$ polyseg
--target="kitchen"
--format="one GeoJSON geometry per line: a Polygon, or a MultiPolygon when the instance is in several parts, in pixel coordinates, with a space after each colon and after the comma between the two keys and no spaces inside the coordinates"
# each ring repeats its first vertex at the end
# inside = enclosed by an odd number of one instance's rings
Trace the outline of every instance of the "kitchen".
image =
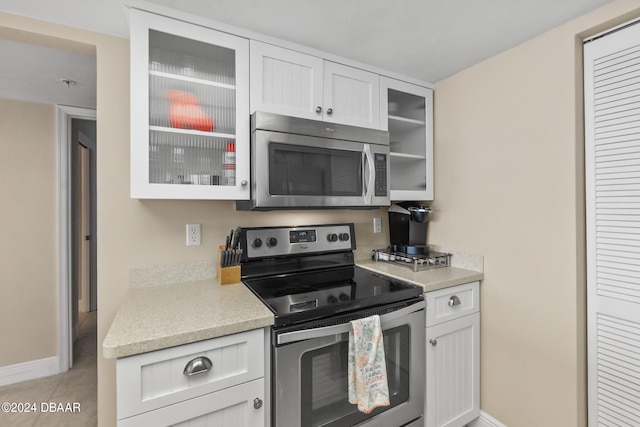
{"type": "MultiPolygon", "coordinates": [[[[435,83],[435,200],[430,242],[466,252],[485,255],[485,279],[482,285],[482,409],[506,425],[585,425],[584,273],[583,227],[580,83],[576,37],[592,34],[637,16],[637,2],[617,1],[557,28],[453,76],[435,83]]],[[[261,225],[355,222],[359,246],[378,247],[386,245],[385,233],[375,235],[370,232],[373,217],[384,217],[386,211],[328,211],[261,213],[237,212],[233,202],[173,201],[139,201],[129,199],[129,109],[129,51],[128,40],[2,14],[2,25],[97,45],[98,64],[98,132],[100,141],[107,141],[99,159],[99,229],[110,231],[101,233],[99,252],[99,343],[103,339],[128,288],[131,267],[209,262],[216,248],[231,227],[252,224],[259,218],[261,225]],[[202,223],[203,246],[184,248],[184,225],[188,223],[202,223]]],[[[99,362],[99,423],[111,426],[115,420],[115,364],[102,358],[99,362]]]]}

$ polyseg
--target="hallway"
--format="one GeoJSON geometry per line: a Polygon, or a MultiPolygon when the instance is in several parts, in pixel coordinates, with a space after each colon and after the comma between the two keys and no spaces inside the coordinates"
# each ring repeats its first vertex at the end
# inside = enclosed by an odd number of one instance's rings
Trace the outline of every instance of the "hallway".
{"type": "Polygon", "coordinates": [[[43,426],[80,427],[97,425],[97,364],[96,360],[97,350],[97,312],[79,314],[80,329],[78,337],[74,344],[74,367],[65,373],[44,378],[0,387],[0,403],[4,406],[0,415],[0,426],[38,427],[43,426]],[[28,413],[5,413],[5,402],[28,406],[36,411],[28,413]]]}

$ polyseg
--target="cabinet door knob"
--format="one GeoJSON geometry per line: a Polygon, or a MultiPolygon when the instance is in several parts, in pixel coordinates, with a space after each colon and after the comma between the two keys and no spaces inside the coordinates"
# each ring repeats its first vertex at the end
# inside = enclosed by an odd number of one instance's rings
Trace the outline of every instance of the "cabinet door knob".
{"type": "Polygon", "coordinates": [[[437,344],[437,340],[435,339],[430,339],[429,342],[431,345],[435,347],[437,344]]]}
{"type": "Polygon", "coordinates": [[[322,112],[322,108],[321,106],[317,106],[315,110],[316,113],[320,113],[322,112]]]}
{"type": "Polygon", "coordinates": [[[255,409],[260,409],[262,407],[263,403],[263,401],[259,398],[255,398],[253,402],[253,405],[255,409]]]}
{"type": "Polygon", "coordinates": [[[187,376],[191,376],[208,372],[212,368],[212,363],[210,359],[204,356],[202,357],[198,357],[193,359],[186,365],[184,369],[183,374],[187,376]]]}
{"type": "Polygon", "coordinates": [[[241,182],[241,186],[244,187],[246,187],[248,185],[248,181],[246,180],[242,180],[241,182]]]}
{"type": "Polygon", "coordinates": [[[328,116],[329,115],[332,115],[333,111],[333,109],[332,108],[328,108],[326,112],[328,116]]]}
{"type": "Polygon", "coordinates": [[[448,301],[448,305],[451,307],[453,307],[461,304],[461,303],[460,299],[456,296],[454,295],[453,297],[452,295],[448,301]]]}

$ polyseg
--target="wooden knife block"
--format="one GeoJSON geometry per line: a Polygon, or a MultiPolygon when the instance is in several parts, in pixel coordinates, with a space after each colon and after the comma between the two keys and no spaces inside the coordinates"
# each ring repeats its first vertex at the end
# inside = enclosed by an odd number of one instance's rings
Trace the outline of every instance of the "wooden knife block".
{"type": "Polygon", "coordinates": [[[217,279],[218,283],[222,285],[239,283],[241,274],[241,266],[221,267],[221,255],[225,248],[224,246],[219,246],[217,265],[217,279]]]}

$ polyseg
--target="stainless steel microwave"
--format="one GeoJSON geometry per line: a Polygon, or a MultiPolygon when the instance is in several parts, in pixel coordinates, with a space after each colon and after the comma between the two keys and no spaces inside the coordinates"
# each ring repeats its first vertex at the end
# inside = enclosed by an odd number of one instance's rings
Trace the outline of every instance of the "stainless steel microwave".
{"type": "Polygon", "coordinates": [[[389,132],[284,116],[257,111],[251,117],[251,198],[247,201],[237,201],[236,208],[242,210],[373,208],[390,204],[389,181],[389,132]]]}

